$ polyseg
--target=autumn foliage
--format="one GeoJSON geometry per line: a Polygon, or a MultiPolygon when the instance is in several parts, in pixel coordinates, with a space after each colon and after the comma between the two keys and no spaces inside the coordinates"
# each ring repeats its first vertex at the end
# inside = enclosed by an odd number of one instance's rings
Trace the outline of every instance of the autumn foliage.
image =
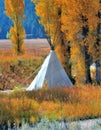
{"type": "Polygon", "coordinates": [[[100,87],[96,88],[97,87],[88,86],[87,87],[81,88],[80,87],[76,88],[62,88],[64,89],[58,88],[49,89],[42,91],[44,90],[35,91],[31,92],[19,91],[10,93],[12,94],[5,95],[4,93],[0,93],[0,101],[1,99],[0,106],[0,123],[1,123],[6,120],[7,121],[12,122],[10,121],[15,121],[18,123],[22,121],[22,119],[29,122],[35,122],[39,121],[42,117],[46,117],[50,120],[58,120],[62,119],[71,120],[85,119],[99,117],[101,116],[101,92],[100,94],[101,89],[100,87]]]}
{"type": "Polygon", "coordinates": [[[101,2],[98,0],[77,0],[70,0],[72,1],[66,0],[61,0],[63,1],[57,0],[52,0],[48,1],[44,0],[31,0],[35,3],[36,7],[36,12],[39,17],[40,15],[40,19],[39,22],[44,26],[51,43],[53,44],[60,60],[66,69],[68,70],[69,74],[76,75],[76,83],[79,84],[91,83],[91,80],[89,68],[92,63],[97,61],[98,63],[101,58],[101,7],[101,2]]]}
{"type": "Polygon", "coordinates": [[[25,37],[25,31],[22,25],[22,21],[25,17],[23,13],[24,11],[24,2],[23,0],[19,1],[21,0],[14,0],[16,1],[10,0],[5,0],[5,10],[6,10],[5,12],[8,17],[12,20],[13,24],[13,25],[10,29],[10,33],[11,35],[10,40],[12,41],[14,48],[15,54],[16,54],[18,55],[23,53],[24,51],[24,41],[23,41],[25,37]]]}

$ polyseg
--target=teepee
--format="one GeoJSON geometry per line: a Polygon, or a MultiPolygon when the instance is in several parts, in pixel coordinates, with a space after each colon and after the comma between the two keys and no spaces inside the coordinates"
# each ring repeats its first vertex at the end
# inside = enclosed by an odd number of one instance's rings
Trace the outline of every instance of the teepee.
{"type": "Polygon", "coordinates": [[[41,67],[40,71],[39,72],[36,76],[35,78],[30,85],[26,90],[28,91],[35,90],[42,88],[44,83],[46,82],[49,88],[50,87],[65,87],[67,86],[72,87],[73,85],[66,73],[58,59],[56,54],[54,50],[51,50],[49,54],[46,58],[44,62],[41,67]]]}

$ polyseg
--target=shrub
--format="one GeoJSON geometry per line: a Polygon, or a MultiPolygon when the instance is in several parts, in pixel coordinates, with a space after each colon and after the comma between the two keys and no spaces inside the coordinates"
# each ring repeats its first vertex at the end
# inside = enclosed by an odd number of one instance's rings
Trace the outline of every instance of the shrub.
{"type": "Polygon", "coordinates": [[[18,122],[21,122],[22,118],[23,119],[28,122],[35,122],[39,120],[44,117],[46,117],[50,120],[59,120],[63,119],[70,120],[75,120],[92,118],[99,117],[101,116],[101,87],[97,88],[89,86],[90,87],[76,88],[78,87],[72,88],[54,88],[50,89],[50,88],[45,89],[41,89],[37,91],[25,92],[27,91],[15,91],[10,94],[8,94],[0,93],[0,118],[0,122],[6,121],[10,121],[14,120],[18,122]]]}

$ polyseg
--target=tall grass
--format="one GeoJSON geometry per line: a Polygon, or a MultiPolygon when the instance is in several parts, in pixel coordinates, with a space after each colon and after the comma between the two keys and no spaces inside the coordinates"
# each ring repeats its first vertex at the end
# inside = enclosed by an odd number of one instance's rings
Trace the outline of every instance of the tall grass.
{"type": "Polygon", "coordinates": [[[13,121],[19,122],[23,119],[28,122],[35,122],[39,120],[44,117],[47,117],[47,119],[52,120],[59,120],[63,119],[68,120],[73,120],[86,119],[100,117],[101,115],[101,90],[100,86],[99,88],[88,86],[90,87],[86,87],[78,88],[79,87],[71,88],[58,88],[41,90],[29,92],[23,91],[17,91],[7,95],[8,94],[0,94],[0,122],[6,121],[10,121],[15,120],[13,121]]]}

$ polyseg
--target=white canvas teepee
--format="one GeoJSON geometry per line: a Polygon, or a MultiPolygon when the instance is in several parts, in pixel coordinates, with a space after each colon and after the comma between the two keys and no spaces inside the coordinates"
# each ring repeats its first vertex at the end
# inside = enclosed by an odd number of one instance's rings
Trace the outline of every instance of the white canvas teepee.
{"type": "Polygon", "coordinates": [[[48,85],[48,87],[57,87],[64,86],[62,87],[71,86],[69,87],[73,86],[73,85],[66,73],[58,59],[54,50],[51,50],[49,54],[46,58],[44,62],[41,67],[40,71],[39,72],[28,88],[26,90],[30,91],[32,90],[36,90],[40,88],[42,88],[42,87],[45,81],[48,85]]]}

